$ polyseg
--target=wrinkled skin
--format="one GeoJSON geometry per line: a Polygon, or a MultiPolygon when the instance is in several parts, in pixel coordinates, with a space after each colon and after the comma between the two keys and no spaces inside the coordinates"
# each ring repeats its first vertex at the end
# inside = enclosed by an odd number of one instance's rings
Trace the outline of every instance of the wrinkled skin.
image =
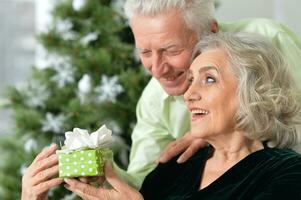
{"type": "Polygon", "coordinates": [[[57,146],[53,144],[49,147],[44,149],[41,153],[39,153],[32,163],[27,169],[22,178],[22,200],[43,200],[47,199],[47,195],[49,190],[54,187],[59,185],[63,182],[63,178],[55,178],[58,174],[58,158],[55,153],[57,146]]]}

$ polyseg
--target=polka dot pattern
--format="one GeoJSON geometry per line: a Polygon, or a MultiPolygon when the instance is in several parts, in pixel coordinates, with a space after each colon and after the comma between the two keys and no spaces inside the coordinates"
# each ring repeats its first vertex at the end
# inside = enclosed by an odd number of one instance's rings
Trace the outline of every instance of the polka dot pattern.
{"type": "Polygon", "coordinates": [[[109,156],[112,157],[112,153],[111,150],[107,149],[102,149],[100,150],[88,150],[74,151],[70,153],[59,153],[59,176],[62,177],[72,177],[89,176],[93,176],[102,175],[103,173],[103,167],[104,163],[103,161],[108,158],[107,155],[111,155],[109,156]]]}

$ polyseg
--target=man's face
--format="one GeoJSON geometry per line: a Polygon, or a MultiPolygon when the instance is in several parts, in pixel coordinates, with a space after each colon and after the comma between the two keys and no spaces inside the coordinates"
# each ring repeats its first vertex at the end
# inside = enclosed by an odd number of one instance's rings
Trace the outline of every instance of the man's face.
{"type": "Polygon", "coordinates": [[[175,10],[171,10],[165,14],[153,16],[134,16],[132,19],[132,30],[135,38],[136,46],[139,52],[139,55],[144,66],[156,78],[167,93],[174,96],[182,95],[186,90],[188,86],[187,75],[187,70],[188,70],[193,49],[197,41],[196,33],[188,29],[181,14],[175,10]]]}

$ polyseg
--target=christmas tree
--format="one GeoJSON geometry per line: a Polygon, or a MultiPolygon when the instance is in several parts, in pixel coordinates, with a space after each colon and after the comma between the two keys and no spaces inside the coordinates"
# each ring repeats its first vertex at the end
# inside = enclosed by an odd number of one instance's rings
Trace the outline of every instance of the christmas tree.
{"type": "MultiPolygon", "coordinates": [[[[115,140],[113,148],[115,161],[121,166],[126,167],[132,129],[135,123],[135,106],[140,95],[149,78],[135,57],[133,41],[130,31],[125,20],[115,7],[112,0],[65,0],[58,3],[52,13],[53,21],[47,32],[38,35],[38,39],[43,48],[41,49],[45,54],[44,66],[36,66],[32,68],[32,72],[27,82],[20,87],[10,87],[7,96],[10,102],[7,106],[13,111],[14,125],[13,134],[0,140],[0,149],[2,153],[0,168],[0,200],[10,200],[21,199],[21,179],[25,169],[43,148],[53,142],[58,143],[64,140],[64,133],[77,127],[94,131],[104,124],[112,130],[115,140]]],[[[70,194],[62,186],[49,191],[49,199],[76,199],[75,195],[70,194]]]]}

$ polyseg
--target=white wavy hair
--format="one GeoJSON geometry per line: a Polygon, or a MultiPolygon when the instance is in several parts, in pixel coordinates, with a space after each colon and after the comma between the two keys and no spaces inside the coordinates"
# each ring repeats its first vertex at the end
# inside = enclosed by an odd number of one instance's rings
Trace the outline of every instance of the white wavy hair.
{"type": "Polygon", "coordinates": [[[219,33],[215,34],[211,34],[203,38],[196,46],[192,57],[195,57],[201,53],[213,49],[223,49],[228,55],[230,67],[235,75],[238,79],[238,88],[237,93],[239,101],[239,107],[235,117],[236,121],[237,129],[242,130],[246,133],[249,138],[267,141],[269,146],[284,148],[291,148],[300,145],[301,133],[301,115],[300,90],[298,90],[290,73],[283,57],[276,47],[268,40],[263,36],[253,33],[219,33]]]}
{"type": "Polygon", "coordinates": [[[131,20],[134,15],[143,15],[150,16],[165,13],[172,9],[178,9],[183,15],[184,20],[188,28],[192,30],[197,34],[200,39],[203,34],[210,33],[212,21],[214,20],[214,0],[126,0],[124,8],[125,14],[129,20],[131,25],[131,20]]]}

